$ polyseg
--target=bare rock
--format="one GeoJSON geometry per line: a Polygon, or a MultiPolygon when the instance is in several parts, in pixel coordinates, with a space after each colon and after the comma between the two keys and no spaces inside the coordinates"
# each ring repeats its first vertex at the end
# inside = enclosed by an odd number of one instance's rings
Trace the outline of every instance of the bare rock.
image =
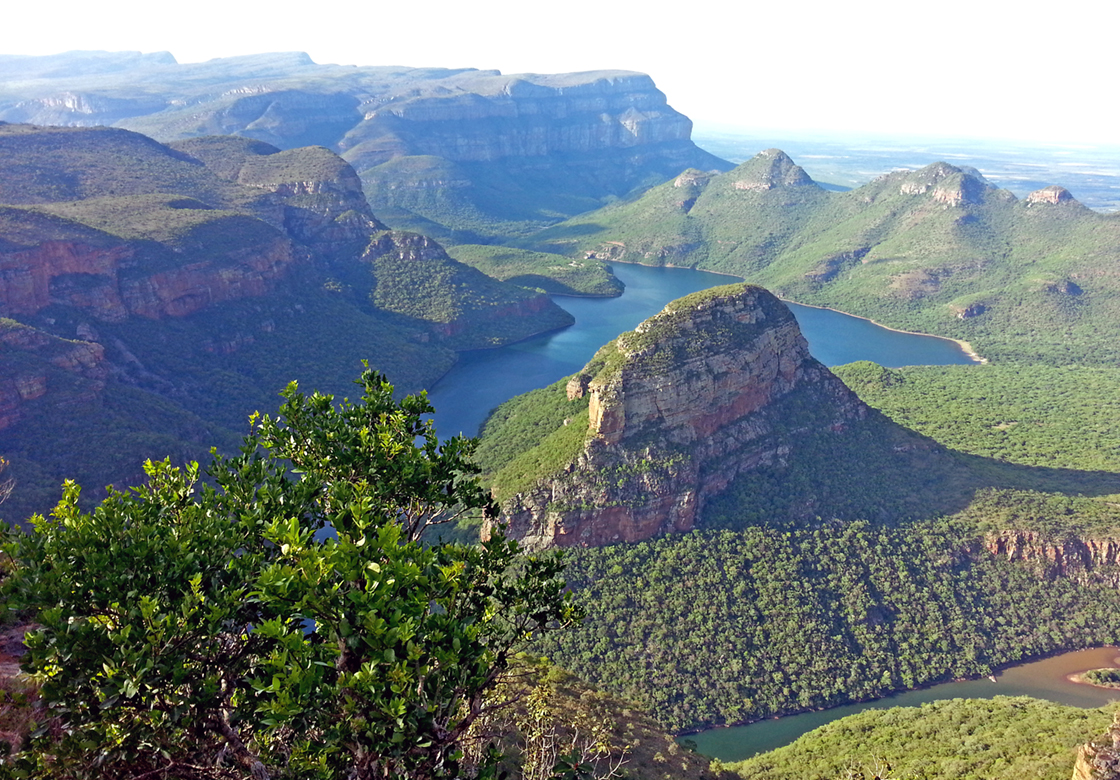
{"type": "Polygon", "coordinates": [[[1025,200],[1028,205],[1044,204],[1055,205],[1066,202],[1073,201],[1074,199],[1071,193],[1063,187],[1055,185],[1051,185],[1035,191],[1027,195],[1025,200]]]}

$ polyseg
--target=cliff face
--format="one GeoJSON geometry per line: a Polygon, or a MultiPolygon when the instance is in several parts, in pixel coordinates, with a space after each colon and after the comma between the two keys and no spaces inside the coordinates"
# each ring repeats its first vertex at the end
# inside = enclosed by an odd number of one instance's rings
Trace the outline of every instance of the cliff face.
{"type": "Polygon", "coordinates": [[[753,286],[737,285],[684,298],[605,348],[568,385],[569,397],[589,397],[589,431],[582,452],[560,472],[505,502],[502,513],[512,535],[532,547],[590,545],[646,539],[659,534],[693,529],[708,499],[721,492],[740,473],[763,464],[785,461],[797,448],[798,421],[787,418],[781,408],[783,402],[810,403],[834,431],[865,415],[865,407],[826,369],[810,357],[805,342],[790,311],[769,292],[753,286]]]}
{"type": "Polygon", "coordinates": [[[1107,734],[1079,747],[1071,780],[1117,780],[1120,776],[1120,715],[1117,715],[1107,734]]]}
{"type": "Polygon", "coordinates": [[[93,397],[103,389],[110,370],[105,361],[105,350],[101,344],[88,341],[61,339],[34,328],[6,319],[0,319],[0,431],[10,427],[22,419],[22,406],[47,394],[54,377],[63,371],[75,380],[79,391],[71,394],[71,400],[93,397]]]}
{"type": "Polygon", "coordinates": [[[559,153],[583,153],[615,148],[621,149],[672,142],[689,142],[692,122],[671,108],[648,75],[624,72],[595,72],[557,76],[474,76],[470,82],[471,92],[441,93],[434,90],[426,94],[367,106],[362,122],[349,133],[339,146],[360,170],[402,155],[432,155],[455,161],[492,161],[507,157],[536,157],[559,153]]]}
{"type": "Polygon", "coordinates": [[[290,242],[278,234],[270,243],[241,249],[221,258],[187,262],[175,268],[144,274],[130,273],[137,247],[126,243],[101,248],[81,242],[47,241],[20,251],[0,253],[0,317],[32,315],[53,304],[71,306],[100,321],[122,322],[132,315],[153,319],[169,316],[184,316],[224,301],[265,294],[301,255],[290,242]]]}
{"type": "Polygon", "coordinates": [[[1098,583],[1115,587],[1120,586],[1120,539],[1110,538],[1081,538],[1071,537],[1055,540],[1033,531],[1006,530],[987,534],[983,540],[983,546],[989,553],[1025,563],[1033,567],[1042,575],[1050,579],[1069,578],[1085,583],[1098,583]]]}

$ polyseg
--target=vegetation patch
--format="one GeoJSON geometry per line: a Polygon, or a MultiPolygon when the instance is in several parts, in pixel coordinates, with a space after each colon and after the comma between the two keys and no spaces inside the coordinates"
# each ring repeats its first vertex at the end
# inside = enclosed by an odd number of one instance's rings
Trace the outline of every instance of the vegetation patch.
{"type": "Polygon", "coordinates": [[[568,579],[589,616],[575,632],[540,645],[541,652],[599,686],[644,703],[666,727],[677,732],[719,723],[733,723],[868,699],[924,684],[991,674],[996,667],[1059,650],[1109,644],[1120,639],[1120,595],[1113,589],[1079,584],[1068,579],[1044,580],[1028,567],[982,552],[971,554],[973,535],[950,522],[931,522],[890,529],[859,521],[822,523],[810,528],[751,526],[738,531],[710,531],[668,536],[641,543],[572,551],[568,579]]]}
{"type": "Polygon", "coordinates": [[[452,257],[494,278],[531,289],[539,289],[551,294],[580,296],[613,297],[622,294],[623,286],[603,262],[592,259],[575,259],[551,253],[535,252],[504,246],[462,244],[449,250],[452,257]]]}
{"type": "Polygon", "coordinates": [[[846,717],[807,733],[792,744],[741,762],[720,765],[747,780],[833,780],[861,771],[890,768],[889,777],[919,777],[928,780],[1019,780],[1025,776],[1042,780],[1068,780],[1078,747],[1092,735],[1108,730],[1114,707],[1087,710],[1024,697],[1000,697],[989,700],[952,699],[915,707],[874,710],[846,717]]]}

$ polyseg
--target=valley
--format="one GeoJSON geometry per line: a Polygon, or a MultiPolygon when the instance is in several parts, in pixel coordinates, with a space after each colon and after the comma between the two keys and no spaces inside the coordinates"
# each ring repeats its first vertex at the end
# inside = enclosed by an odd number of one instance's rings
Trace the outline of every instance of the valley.
{"type": "MultiPolygon", "coordinates": [[[[223,462],[275,407],[285,385],[352,397],[363,362],[381,374],[393,399],[427,388],[443,445],[458,453],[455,433],[480,438],[465,448],[502,515],[483,518],[481,491],[463,522],[439,529],[466,570],[508,533],[539,564],[561,548],[579,625],[533,634],[534,673],[577,733],[597,717],[619,723],[608,753],[632,741],[637,777],[780,777],[822,743],[808,776],[829,778],[908,742],[928,719],[927,740],[967,723],[962,752],[999,751],[1002,771],[1068,776],[1074,747],[1107,729],[1111,714],[1022,699],[940,703],[845,718],[778,752],[711,768],[664,736],[815,711],[990,675],[1030,660],[1120,642],[1120,285],[1120,232],[1109,151],[1075,159],[1064,150],[973,149],[796,140],[787,150],[713,133],[705,150],[648,75],[627,71],[505,75],[495,70],[320,66],[303,54],[259,55],[183,65],[168,56],[78,52],[47,58],[0,57],[0,447],[15,487],[0,510],[15,525],[55,505],[63,478],[84,486],[68,524],[125,485],[145,482],[144,460],[223,462]],[[1037,728],[1049,735],[1027,748],[1012,732],[1037,728]]],[[[344,506],[330,523],[368,522],[344,487],[296,460],[275,495],[320,478],[282,548],[318,555],[325,507],[344,506]]],[[[895,766],[937,778],[995,771],[986,757],[969,764],[946,739],[947,753],[895,766]]],[[[348,454],[378,451],[370,432],[396,418],[389,413],[366,425],[348,454]]],[[[304,640],[298,609],[285,605],[291,648],[304,640]]],[[[370,669],[420,651],[403,642],[370,669]]],[[[207,481],[181,501],[215,501],[207,481]]],[[[265,513],[274,494],[262,490],[246,506],[265,513]]],[[[469,467],[441,488],[450,496],[468,482],[469,467]]],[[[306,446],[341,447],[342,428],[306,446]]],[[[339,638],[375,631],[344,620],[339,638]]],[[[294,579],[275,569],[277,594],[294,579]]]]}

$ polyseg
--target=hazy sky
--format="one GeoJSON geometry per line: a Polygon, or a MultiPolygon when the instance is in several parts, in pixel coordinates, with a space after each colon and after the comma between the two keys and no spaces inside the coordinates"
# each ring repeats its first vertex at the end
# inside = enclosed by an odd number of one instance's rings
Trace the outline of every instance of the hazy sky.
{"type": "Polygon", "coordinates": [[[750,128],[872,131],[1076,142],[1116,142],[1115,41],[1120,24],[1120,4],[1081,0],[1041,3],[952,0],[918,4],[895,0],[785,0],[781,3],[731,2],[620,3],[615,0],[575,0],[537,4],[507,0],[459,0],[275,3],[211,0],[164,3],[135,0],[58,0],[48,4],[14,3],[5,8],[0,54],[44,54],[76,49],[171,51],[180,62],[271,51],[306,51],[319,63],[497,68],[505,73],[570,71],[617,68],[649,72],[674,107],[701,123],[725,123],[750,128]]]}

